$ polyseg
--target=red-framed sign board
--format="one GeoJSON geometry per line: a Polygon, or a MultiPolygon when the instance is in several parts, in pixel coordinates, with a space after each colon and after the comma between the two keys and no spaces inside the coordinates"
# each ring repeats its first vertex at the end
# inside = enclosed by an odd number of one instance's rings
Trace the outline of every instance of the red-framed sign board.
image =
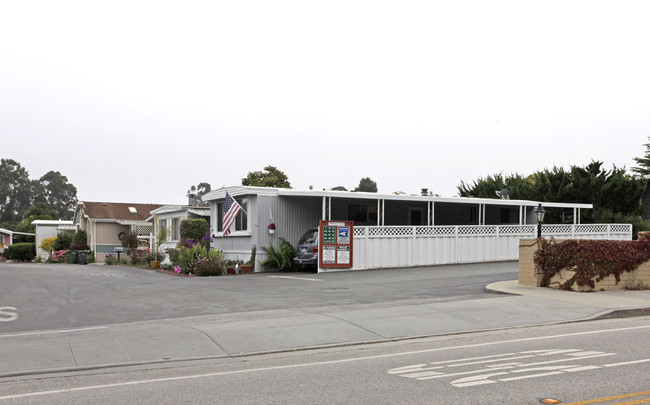
{"type": "Polygon", "coordinates": [[[353,267],[353,221],[320,220],[319,225],[319,267],[324,268],[349,268],[353,267]]]}

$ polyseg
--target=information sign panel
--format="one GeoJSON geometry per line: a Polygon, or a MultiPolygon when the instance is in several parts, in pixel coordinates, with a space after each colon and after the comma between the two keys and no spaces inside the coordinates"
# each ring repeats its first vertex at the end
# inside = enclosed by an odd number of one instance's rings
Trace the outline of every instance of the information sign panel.
{"type": "Polygon", "coordinates": [[[349,268],[353,267],[353,221],[325,221],[321,220],[319,226],[320,244],[319,255],[319,267],[324,268],[349,268]]]}

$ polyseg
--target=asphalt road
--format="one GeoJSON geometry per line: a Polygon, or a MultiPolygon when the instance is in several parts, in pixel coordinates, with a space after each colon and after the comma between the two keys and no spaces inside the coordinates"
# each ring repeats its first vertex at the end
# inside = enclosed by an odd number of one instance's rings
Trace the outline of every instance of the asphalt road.
{"type": "Polygon", "coordinates": [[[648,372],[650,353],[647,337],[650,332],[650,317],[643,317],[534,327],[346,347],[232,358],[225,358],[142,368],[127,368],[65,375],[18,377],[0,382],[0,404],[70,404],[103,403],[171,404],[186,403],[220,404],[538,404],[545,399],[554,399],[562,403],[629,404],[650,403],[650,380],[648,372]]]}
{"type": "Polygon", "coordinates": [[[50,264],[0,264],[0,319],[0,333],[44,330],[207,315],[283,309],[347,306],[383,306],[495,298],[496,295],[483,293],[484,287],[492,282],[517,279],[517,262],[495,263],[421,268],[313,274],[305,273],[260,273],[248,275],[202,278],[179,277],[140,268],[113,266],[50,264]]]}

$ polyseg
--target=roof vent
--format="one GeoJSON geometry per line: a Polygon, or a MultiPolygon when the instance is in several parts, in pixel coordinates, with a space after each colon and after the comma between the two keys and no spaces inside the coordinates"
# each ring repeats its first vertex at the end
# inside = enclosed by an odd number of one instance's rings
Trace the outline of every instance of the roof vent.
{"type": "Polygon", "coordinates": [[[137,214],[137,211],[135,207],[131,207],[130,205],[129,210],[132,214],[137,214]]]}
{"type": "Polygon", "coordinates": [[[105,203],[102,203],[102,206],[106,206],[109,204],[105,203]]]}
{"type": "Polygon", "coordinates": [[[423,196],[427,196],[428,194],[428,188],[422,188],[421,191],[421,195],[423,196]]]}

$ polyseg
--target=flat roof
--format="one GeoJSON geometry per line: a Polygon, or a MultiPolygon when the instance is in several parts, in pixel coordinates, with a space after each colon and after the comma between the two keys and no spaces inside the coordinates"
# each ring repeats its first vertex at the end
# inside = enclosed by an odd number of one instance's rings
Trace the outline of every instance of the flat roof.
{"type": "Polygon", "coordinates": [[[73,225],[73,221],[69,220],[35,220],[31,222],[31,224],[36,225],[73,225]]]}
{"type": "Polygon", "coordinates": [[[224,199],[226,191],[233,197],[248,195],[271,195],[301,197],[324,197],[358,199],[377,200],[408,201],[420,201],[418,202],[430,201],[444,203],[475,204],[504,205],[502,206],[537,206],[540,202],[544,207],[551,208],[570,208],[593,209],[593,204],[575,203],[547,202],[542,201],[524,200],[499,199],[464,197],[442,197],[433,195],[403,194],[386,194],[362,192],[324,190],[304,190],[258,187],[233,186],[231,187],[225,187],[209,192],[202,197],[204,201],[224,199]]]}

